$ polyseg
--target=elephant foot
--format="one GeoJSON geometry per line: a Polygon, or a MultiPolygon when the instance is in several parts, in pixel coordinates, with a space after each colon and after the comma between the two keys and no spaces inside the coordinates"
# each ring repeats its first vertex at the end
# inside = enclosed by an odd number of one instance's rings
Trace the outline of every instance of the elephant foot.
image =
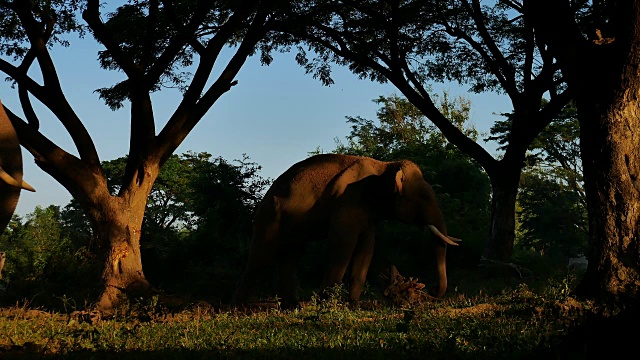
{"type": "Polygon", "coordinates": [[[243,289],[237,289],[233,295],[230,302],[233,306],[237,307],[241,307],[247,304],[248,300],[248,296],[247,293],[248,292],[243,289]]]}
{"type": "Polygon", "coordinates": [[[281,310],[294,310],[301,309],[302,307],[300,303],[297,299],[284,299],[280,302],[279,306],[281,310]]]}
{"type": "Polygon", "coordinates": [[[360,301],[357,299],[351,299],[348,301],[348,305],[349,309],[354,310],[356,310],[360,309],[360,301]]]}
{"type": "Polygon", "coordinates": [[[439,287],[435,286],[434,286],[429,289],[428,294],[431,299],[431,300],[435,300],[438,301],[442,300],[442,296],[439,296],[439,287]]]}

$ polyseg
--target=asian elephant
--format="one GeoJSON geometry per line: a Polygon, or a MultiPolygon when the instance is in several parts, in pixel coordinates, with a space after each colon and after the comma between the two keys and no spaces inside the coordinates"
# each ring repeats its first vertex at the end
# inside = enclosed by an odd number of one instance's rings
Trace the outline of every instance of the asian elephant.
{"type": "Polygon", "coordinates": [[[18,201],[21,189],[25,189],[31,191],[35,191],[31,186],[22,180],[22,159],[19,141],[16,133],[5,111],[3,106],[0,101],[0,234],[9,222],[13,214],[18,201]]]}
{"type": "Polygon", "coordinates": [[[424,179],[419,167],[411,161],[385,162],[367,157],[333,154],[322,154],[313,156],[295,164],[276,179],[257,208],[253,224],[253,232],[249,257],[245,271],[233,297],[236,304],[244,303],[250,294],[253,281],[257,272],[271,265],[279,266],[279,289],[283,307],[297,306],[295,272],[307,241],[327,239],[329,243],[323,284],[325,288],[342,281],[350,263],[349,300],[353,302],[357,301],[363,289],[374,248],[375,225],[384,219],[394,219],[405,223],[428,228],[436,235],[436,257],[439,285],[433,291],[433,296],[442,297],[447,289],[446,260],[446,244],[457,246],[458,239],[448,236],[446,226],[433,189],[424,179]]]}

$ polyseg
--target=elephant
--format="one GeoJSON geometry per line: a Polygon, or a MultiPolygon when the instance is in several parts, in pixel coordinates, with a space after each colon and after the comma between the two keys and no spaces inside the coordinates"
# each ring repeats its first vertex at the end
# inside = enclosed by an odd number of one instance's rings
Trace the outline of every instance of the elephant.
{"type": "Polygon", "coordinates": [[[36,191],[33,187],[27,183],[22,178],[22,159],[19,141],[16,133],[7,115],[1,102],[0,103],[0,234],[9,222],[15,210],[20,194],[21,189],[36,191]]]}
{"type": "Polygon", "coordinates": [[[395,220],[429,229],[435,236],[436,241],[435,252],[439,284],[432,292],[435,297],[441,298],[447,290],[446,257],[447,245],[457,246],[461,239],[448,236],[444,218],[431,185],[426,182],[418,166],[409,160],[386,162],[367,157],[337,154],[319,154],[307,158],[293,165],[275,180],[256,209],[248,261],[232,301],[238,305],[246,302],[251,293],[252,284],[258,272],[272,265],[279,265],[279,294],[282,308],[297,307],[299,303],[296,293],[296,271],[307,241],[328,240],[326,265],[322,289],[341,283],[350,264],[351,269],[348,290],[349,302],[357,303],[364,287],[369,266],[373,255],[376,224],[384,220],[395,220]]]}

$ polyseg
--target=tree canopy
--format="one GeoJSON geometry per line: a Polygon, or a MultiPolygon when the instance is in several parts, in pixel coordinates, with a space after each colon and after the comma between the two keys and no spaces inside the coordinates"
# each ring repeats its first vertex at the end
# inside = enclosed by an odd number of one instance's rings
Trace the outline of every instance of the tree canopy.
{"type": "Polygon", "coordinates": [[[515,207],[518,184],[527,149],[535,138],[572,97],[554,60],[534,32],[529,14],[521,3],[510,1],[500,1],[484,4],[478,0],[434,1],[308,1],[307,5],[317,10],[303,20],[280,30],[287,35],[276,37],[283,44],[298,44],[297,60],[307,71],[327,84],[331,84],[331,65],[346,66],[359,77],[391,83],[440,130],[446,139],[481,165],[491,179],[492,190],[491,221],[484,252],[486,258],[509,261],[512,254],[515,232],[515,207]],[[471,91],[498,91],[507,95],[514,109],[515,119],[510,125],[504,155],[498,158],[493,156],[472,137],[468,136],[438,108],[428,89],[431,83],[451,81],[468,86],[471,91]],[[548,100],[542,107],[541,102],[546,96],[548,100]]]}

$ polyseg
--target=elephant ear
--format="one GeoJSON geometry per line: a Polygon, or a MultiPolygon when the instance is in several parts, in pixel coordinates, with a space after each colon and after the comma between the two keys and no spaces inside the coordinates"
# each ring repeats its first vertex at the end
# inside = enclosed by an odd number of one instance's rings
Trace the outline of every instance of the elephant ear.
{"type": "Polygon", "coordinates": [[[403,168],[399,168],[396,172],[395,177],[395,193],[399,195],[402,195],[403,191],[403,183],[405,179],[405,175],[403,170],[401,169],[403,168]]]}

